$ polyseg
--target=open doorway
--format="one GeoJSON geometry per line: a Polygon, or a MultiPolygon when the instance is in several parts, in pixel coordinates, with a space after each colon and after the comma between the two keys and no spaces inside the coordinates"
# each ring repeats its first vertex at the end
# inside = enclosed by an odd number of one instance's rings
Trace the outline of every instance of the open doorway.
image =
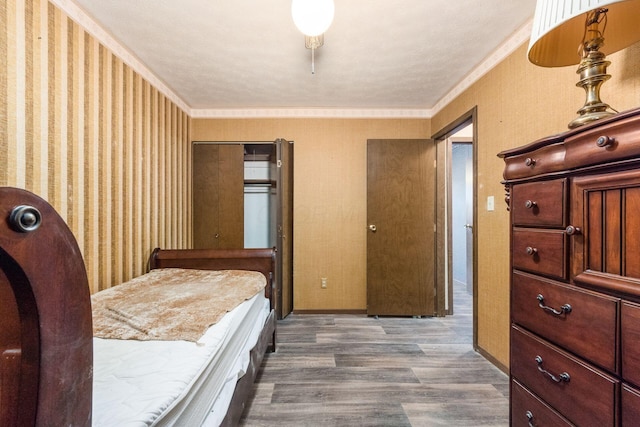
{"type": "Polygon", "coordinates": [[[477,208],[477,179],[476,175],[477,155],[476,145],[477,141],[476,108],[474,108],[432,136],[437,145],[437,220],[437,287],[440,293],[441,310],[442,315],[466,315],[473,324],[473,346],[477,349],[477,261],[477,222],[476,218],[477,208]]]}
{"type": "Polygon", "coordinates": [[[451,220],[450,224],[451,238],[452,284],[448,302],[452,313],[472,313],[473,279],[473,220],[474,216],[473,207],[473,176],[474,172],[472,135],[473,123],[448,138],[451,146],[451,169],[449,175],[450,183],[448,195],[451,201],[451,220]]]}

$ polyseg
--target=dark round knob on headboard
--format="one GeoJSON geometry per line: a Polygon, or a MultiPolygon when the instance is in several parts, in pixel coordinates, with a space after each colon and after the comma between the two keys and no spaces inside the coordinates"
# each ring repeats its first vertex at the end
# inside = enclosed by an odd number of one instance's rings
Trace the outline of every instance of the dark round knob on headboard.
{"type": "Polygon", "coordinates": [[[41,225],[42,217],[38,209],[32,206],[22,205],[14,207],[10,214],[9,223],[15,230],[21,232],[30,232],[36,230],[41,225]]]}

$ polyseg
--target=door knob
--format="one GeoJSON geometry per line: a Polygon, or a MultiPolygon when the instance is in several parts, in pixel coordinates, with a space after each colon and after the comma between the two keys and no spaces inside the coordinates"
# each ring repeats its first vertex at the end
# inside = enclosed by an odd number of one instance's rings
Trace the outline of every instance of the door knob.
{"type": "Polygon", "coordinates": [[[372,224],[368,227],[372,232],[376,232],[377,230],[377,229],[376,225],[372,224]]]}
{"type": "Polygon", "coordinates": [[[472,229],[473,227],[473,225],[471,224],[466,224],[465,223],[464,228],[468,229],[472,229]]]}

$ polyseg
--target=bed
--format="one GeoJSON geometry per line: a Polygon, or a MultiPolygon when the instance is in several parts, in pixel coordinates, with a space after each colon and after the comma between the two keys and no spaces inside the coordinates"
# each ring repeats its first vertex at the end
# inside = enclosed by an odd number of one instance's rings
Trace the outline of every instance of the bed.
{"type": "MultiPolygon", "coordinates": [[[[190,365],[191,379],[181,381],[187,384],[171,391],[176,397],[168,403],[164,397],[164,406],[148,420],[117,421],[118,425],[234,425],[238,423],[265,352],[275,350],[276,322],[272,302],[277,291],[274,287],[275,253],[274,249],[202,250],[154,250],[149,259],[149,275],[168,274],[174,277],[174,271],[185,271],[190,274],[217,275],[227,271],[237,271],[240,276],[248,272],[259,272],[266,286],[222,318],[199,338],[192,341],[178,340],[178,346],[167,350],[163,338],[144,341],[94,337],[94,325],[91,300],[101,293],[90,296],[86,272],[78,246],[68,227],[51,206],[39,197],[20,189],[0,187],[0,202],[0,326],[0,426],[90,426],[103,421],[105,413],[120,411],[104,408],[104,391],[113,389],[112,397],[138,384],[110,385],[108,379],[118,367],[105,365],[105,360],[124,360],[148,344],[161,349],[155,353],[173,361],[174,353],[194,360],[173,365],[190,365]],[[208,357],[206,367],[199,366],[195,353],[220,354],[230,352],[227,348],[211,350],[209,342],[221,342],[236,336],[229,324],[246,331],[241,344],[232,344],[242,355],[242,362],[225,360],[223,364],[234,367],[228,377],[215,377],[222,356],[208,357]],[[245,320],[244,312],[257,313],[254,321],[245,320]],[[112,348],[104,345],[113,341],[119,344],[112,348]]],[[[154,401],[158,387],[153,385],[151,391],[140,390],[137,394],[145,401],[154,401]]],[[[128,378],[136,359],[126,359],[124,375],[115,375],[128,378]]],[[[153,360],[145,348],[137,363],[144,368],[144,360],[153,360]]],[[[148,364],[148,371],[156,371],[155,365],[148,364]]]]}

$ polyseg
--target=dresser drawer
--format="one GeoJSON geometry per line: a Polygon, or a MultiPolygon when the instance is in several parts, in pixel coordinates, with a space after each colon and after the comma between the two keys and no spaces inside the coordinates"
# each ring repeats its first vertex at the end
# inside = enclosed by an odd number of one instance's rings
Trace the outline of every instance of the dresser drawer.
{"type": "Polygon", "coordinates": [[[622,406],[622,412],[621,416],[622,422],[622,426],[625,427],[637,426],[640,420],[640,391],[626,384],[623,384],[621,396],[622,406]]]}
{"type": "Polygon", "coordinates": [[[624,379],[640,387],[640,305],[625,302],[622,304],[621,315],[621,330],[622,374],[624,379]]]}
{"type": "Polygon", "coordinates": [[[514,272],[512,280],[511,305],[512,321],[550,341],[612,372],[617,372],[617,339],[617,321],[619,302],[616,298],[522,273],[514,272]]]}
{"type": "Polygon", "coordinates": [[[572,426],[572,424],[565,419],[553,409],[530,392],[515,380],[512,380],[510,389],[511,397],[511,412],[510,416],[511,422],[511,427],[517,427],[521,426],[525,427],[536,426],[572,426]]]}
{"type": "Polygon", "coordinates": [[[536,176],[542,174],[560,171],[564,169],[564,164],[565,148],[564,144],[559,143],[544,146],[538,149],[520,154],[509,155],[504,158],[505,164],[503,175],[504,179],[518,179],[536,176]]]}
{"type": "Polygon", "coordinates": [[[565,209],[566,205],[567,183],[567,179],[559,179],[550,181],[536,182],[514,185],[511,196],[511,203],[510,207],[512,214],[512,222],[514,226],[533,226],[556,227],[565,227],[566,217],[565,209]]]}
{"type": "Polygon", "coordinates": [[[640,128],[637,123],[637,118],[627,118],[614,123],[604,129],[593,129],[565,139],[566,151],[564,161],[564,167],[568,169],[582,167],[640,156],[640,128]]]}
{"type": "Polygon", "coordinates": [[[565,244],[566,246],[566,235],[564,231],[556,230],[547,230],[525,229],[514,228],[512,239],[512,260],[514,268],[546,275],[563,280],[567,279],[567,266],[565,244]]]}
{"type": "Polygon", "coordinates": [[[589,426],[613,426],[617,417],[619,381],[615,378],[525,331],[513,325],[511,335],[511,375],[574,424],[589,426]]]}

